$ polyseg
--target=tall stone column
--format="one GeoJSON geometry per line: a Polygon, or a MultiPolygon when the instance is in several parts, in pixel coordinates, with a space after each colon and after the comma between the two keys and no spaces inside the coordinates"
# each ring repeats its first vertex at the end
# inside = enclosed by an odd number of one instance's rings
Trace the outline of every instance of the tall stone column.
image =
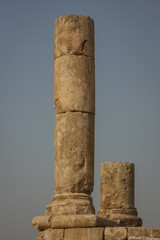
{"type": "Polygon", "coordinates": [[[67,228],[84,227],[107,226],[116,226],[115,222],[95,216],[94,211],[91,194],[93,190],[94,180],[94,129],[95,107],[95,79],[94,46],[94,22],[90,17],[82,15],[66,15],[56,19],[55,24],[54,47],[54,103],[56,114],[54,137],[55,151],[55,194],[52,199],[52,203],[47,205],[46,210],[46,216],[38,217],[34,218],[32,222],[33,226],[37,229],[42,230],[49,228],[67,228]]]}
{"type": "Polygon", "coordinates": [[[53,198],[53,204],[55,203],[56,214],[90,214],[95,212],[92,204],[92,200],[90,196],[93,190],[94,180],[94,125],[95,103],[95,78],[94,55],[94,22],[90,17],[82,15],[67,15],[62,17],[57,18],[55,22],[54,49],[54,103],[56,114],[56,120],[54,136],[55,152],[55,195],[53,198]],[[82,203],[84,200],[84,206],[82,203]]]}
{"type": "Polygon", "coordinates": [[[137,216],[138,214],[136,209],[134,206],[134,164],[126,162],[101,162],[100,173],[101,195],[101,206],[98,211],[98,215],[116,221],[121,226],[142,226],[142,220],[137,216]]]}

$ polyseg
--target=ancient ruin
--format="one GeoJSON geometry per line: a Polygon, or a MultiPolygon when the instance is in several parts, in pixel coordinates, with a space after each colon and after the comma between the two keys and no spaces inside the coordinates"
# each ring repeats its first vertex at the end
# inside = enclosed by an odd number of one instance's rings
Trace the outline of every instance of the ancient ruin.
{"type": "Polygon", "coordinates": [[[119,226],[134,226],[132,227],[142,226],[142,220],[137,216],[138,214],[136,209],[134,206],[134,164],[126,162],[105,162],[101,164],[100,173],[101,195],[101,206],[98,211],[98,215],[115,221],[117,222],[119,226]]]}
{"type": "Polygon", "coordinates": [[[32,221],[33,227],[38,230],[37,240],[82,240],[137,239],[160,239],[160,229],[149,229],[141,227],[142,221],[138,216],[137,210],[134,205],[134,167],[133,163],[119,162],[106,162],[101,164],[101,171],[100,175],[101,181],[101,206],[98,211],[98,216],[96,216],[91,195],[94,184],[94,131],[95,109],[95,77],[94,44],[94,22],[90,17],[82,15],[66,15],[56,19],[55,24],[54,47],[54,102],[56,114],[56,119],[54,136],[55,152],[55,194],[52,199],[52,202],[46,206],[46,215],[35,217],[32,221]]]}

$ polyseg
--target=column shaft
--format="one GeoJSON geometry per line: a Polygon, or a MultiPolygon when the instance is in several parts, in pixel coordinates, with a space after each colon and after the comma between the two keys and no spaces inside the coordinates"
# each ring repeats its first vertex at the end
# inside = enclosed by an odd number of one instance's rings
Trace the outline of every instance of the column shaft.
{"type": "Polygon", "coordinates": [[[94,25],[93,21],[90,17],[82,15],[66,15],[55,20],[55,35],[54,56],[55,60],[54,71],[54,102],[56,114],[56,121],[54,137],[55,149],[55,194],[74,193],[80,193],[89,194],[93,191],[94,179],[94,125],[95,103],[95,77],[94,54],[94,25]]]}
{"type": "Polygon", "coordinates": [[[136,209],[134,206],[134,164],[126,162],[105,162],[101,164],[100,170],[101,192],[101,206],[98,212],[98,216],[105,217],[109,219],[117,221],[120,226],[142,226],[142,220],[136,215],[138,214],[136,209]]]}

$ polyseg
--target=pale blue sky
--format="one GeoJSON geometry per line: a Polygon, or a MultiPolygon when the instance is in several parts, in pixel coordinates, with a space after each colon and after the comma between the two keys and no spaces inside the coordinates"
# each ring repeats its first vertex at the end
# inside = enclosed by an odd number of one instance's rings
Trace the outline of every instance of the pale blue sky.
{"type": "Polygon", "coordinates": [[[153,227],[160,227],[160,206],[160,101],[160,0],[103,0],[83,0],[79,1],[71,0],[64,1],[52,0],[0,0],[0,108],[1,112],[0,137],[1,181],[0,179],[1,191],[0,203],[1,209],[1,239],[6,240],[28,239],[32,240],[36,239],[36,232],[31,225],[32,217],[39,215],[44,215],[46,205],[51,202],[51,198],[54,193],[54,147],[53,136],[54,126],[53,81],[54,71],[53,67],[54,21],[57,17],[67,14],[85,14],[93,18],[95,22],[96,89],[96,114],[95,155],[95,184],[93,196],[96,209],[100,206],[100,196],[99,171],[100,163],[106,161],[127,161],[135,163],[136,174],[135,205],[144,222],[144,226],[153,227]]]}

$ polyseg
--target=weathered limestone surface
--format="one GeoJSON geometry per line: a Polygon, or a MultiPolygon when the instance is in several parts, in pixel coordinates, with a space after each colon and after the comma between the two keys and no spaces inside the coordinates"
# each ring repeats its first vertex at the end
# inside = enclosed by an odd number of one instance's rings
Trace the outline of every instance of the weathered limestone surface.
{"type": "Polygon", "coordinates": [[[112,227],[116,226],[116,222],[99,217],[89,214],[91,215],[65,215],[53,216],[51,220],[51,227],[54,228],[88,228],[99,227],[112,226],[112,227]]]}
{"type": "Polygon", "coordinates": [[[47,229],[43,231],[38,232],[37,236],[37,240],[63,240],[64,238],[64,229],[49,229],[51,228],[47,229]]]}
{"type": "Polygon", "coordinates": [[[108,218],[116,221],[121,226],[142,226],[142,220],[137,216],[138,214],[136,209],[134,206],[134,164],[125,162],[105,162],[101,164],[100,172],[101,188],[101,207],[98,211],[99,216],[108,218]]]}
{"type": "Polygon", "coordinates": [[[95,82],[94,61],[91,57],[72,55],[66,55],[55,59],[54,79],[54,92],[55,90],[54,98],[54,102],[56,113],[60,113],[72,111],[78,111],[91,113],[95,114],[95,82]]]}
{"type": "Polygon", "coordinates": [[[92,19],[90,17],[76,14],[77,15],[72,14],[74,15],[68,15],[62,16],[56,19],[55,22],[54,43],[54,57],[57,58],[57,57],[69,54],[82,55],[89,56],[93,58],[94,58],[94,23],[92,19]]]}
{"type": "Polygon", "coordinates": [[[134,165],[133,163],[121,162],[104,162],[103,164],[102,162],[100,169],[101,191],[101,208],[108,209],[108,208],[112,209],[121,208],[134,208],[134,165]]]}
{"type": "Polygon", "coordinates": [[[32,220],[32,226],[37,230],[44,230],[50,228],[51,226],[50,219],[51,221],[51,216],[36,216],[38,217],[34,217],[32,220]]]}
{"type": "Polygon", "coordinates": [[[42,231],[40,231],[37,235],[37,240],[103,240],[103,238],[104,228],[99,227],[96,228],[84,228],[58,229],[49,229],[42,231]]]}
{"type": "Polygon", "coordinates": [[[117,222],[119,226],[125,226],[137,227],[142,225],[142,219],[137,216],[138,214],[136,209],[103,209],[99,208],[98,211],[98,215],[102,217],[105,217],[109,219],[113,220],[117,222]]]}
{"type": "Polygon", "coordinates": [[[42,216],[36,217],[32,220],[32,224],[35,229],[40,230],[44,230],[50,228],[54,229],[71,228],[82,228],[105,227],[115,227],[118,225],[115,221],[109,220],[105,218],[98,217],[94,215],[90,214],[89,215],[85,214],[86,215],[60,215],[42,216]]]}
{"type": "Polygon", "coordinates": [[[65,232],[64,236],[64,240],[73,240],[71,239],[76,240],[103,240],[103,236],[104,228],[75,228],[77,229],[73,228],[75,229],[66,229],[65,232]]]}
{"type": "Polygon", "coordinates": [[[63,114],[57,114],[56,117],[55,133],[54,137],[55,151],[55,194],[72,193],[85,193],[89,194],[93,191],[94,177],[94,116],[90,114],[86,113],[74,112],[70,112],[63,114]]]}
{"type": "Polygon", "coordinates": [[[153,239],[158,240],[158,239],[160,240],[160,228],[150,228],[138,227],[134,227],[132,228],[128,228],[128,240],[133,240],[138,239],[142,240],[146,239],[144,240],[149,240],[153,239]]]}
{"type": "Polygon", "coordinates": [[[52,229],[51,228],[38,232],[37,236],[37,240],[160,240],[160,228],[154,228],[134,227],[130,228],[122,227],[105,227],[107,228],[101,227],[94,227],[90,228],[84,227],[86,228],[82,228],[52,229]]]}
{"type": "Polygon", "coordinates": [[[52,199],[53,202],[52,203],[47,205],[46,210],[46,215],[71,215],[76,214],[80,215],[89,214],[94,214],[95,212],[92,199],[89,195],[80,193],[76,194],[64,194],[54,195],[52,199]]]}
{"type": "MultiPolygon", "coordinates": [[[[82,15],[66,15],[56,19],[55,24],[54,47],[54,103],[56,114],[56,119],[54,136],[55,152],[55,194],[53,197],[53,202],[47,206],[46,214],[51,216],[58,217],[64,216],[62,223],[58,222],[59,226],[68,226],[72,221],[72,228],[78,222],[79,225],[79,220],[73,221],[71,216],[71,221],[69,224],[67,221],[68,216],[76,215],[77,220],[79,215],[89,215],[94,214],[94,209],[91,197],[89,195],[93,192],[94,178],[94,125],[95,103],[95,75],[94,52],[94,25],[93,21],[90,17],[82,15]]],[[[57,221],[56,218],[52,226],[54,228],[57,221]]],[[[80,227],[84,225],[80,220],[80,227]]],[[[90,220],[92,223],[92,215],[90,220]]]]}
{"type": "Polygon", "coordinates": [[[104,232],[104,240],[140,240],[160,240],[160,228],[153,228],[135,227],[128,227],[130,228],[122,227],[117,227],[113,228],[107,227],[104,232]]]}
{"type": "Polygon", "coordinates": [[[104,236],[104,240],[126,240],[127,238],[127,228],[121,227],[117,227],[113,228],[107,227],[106,229],[105,227],[104,236]]]}

